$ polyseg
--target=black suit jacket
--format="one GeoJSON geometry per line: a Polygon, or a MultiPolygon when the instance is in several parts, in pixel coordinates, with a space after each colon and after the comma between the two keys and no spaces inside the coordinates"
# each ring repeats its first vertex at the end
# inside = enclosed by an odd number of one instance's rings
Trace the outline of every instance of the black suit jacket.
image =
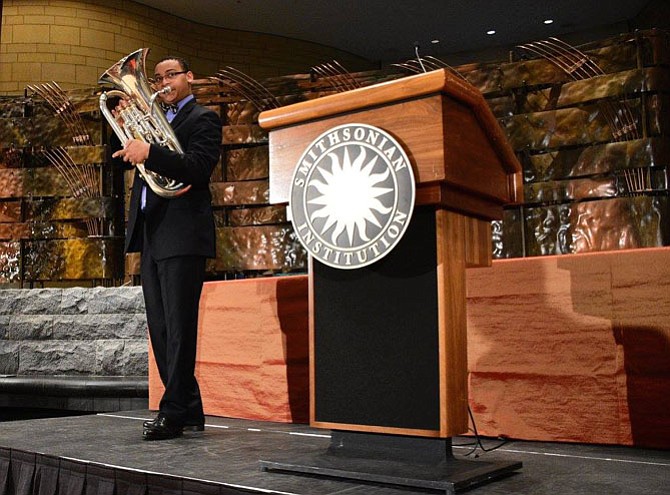
{"type": "Polygon", "coordinates": [[[140,212],[142,187],[145,183],[136,170],[130,202],[125,252],[137,252],[149,248],[155,260],[184,255],[215,257],[215,228],[209,186],[210,176],[219,159],[222,130],[220,119],[216,113],[197,104],[192,99],[178,112],[171,125],[184,152],[181,154],[152,143],[149,156],[144,164],[145,168],[166,177],[191,185],[191,189],[180,196],[169,199],[159,197],[147,186],[147,200],[144,212],[140,212]],[[145,224],[149,246],[144,246],[143,232],[145,224]]]}

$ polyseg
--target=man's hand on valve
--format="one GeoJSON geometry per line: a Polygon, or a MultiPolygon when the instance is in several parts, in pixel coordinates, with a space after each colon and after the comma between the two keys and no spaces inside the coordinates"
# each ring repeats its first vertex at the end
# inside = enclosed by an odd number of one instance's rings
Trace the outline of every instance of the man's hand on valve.
{"type": "MultiPolygon", "coordinates": [[[[150,145],[148,143],[134,139],[131,139],[125,143],[123,149],[117,151],[111,156],[114,158],[122,158],[124,162],[128,162],[134,165],[143,163],[149,156],[150,145]]],[[[130,104],[124,99],[120,99],[117,105],[112,111],[112,113],[117,120],[120,126],[123,126],[123,112],[130,104]]]]}
{"type": "Polygon", "coordinates": [[[134,139],[131,139],[125,143],[123,149],[116,151],[112,156],[115,158],[121,157],[125,162],[129,162],[134,165],[143,163],[148,159],[150,148],[150,144],[146,142],[134,139]]]}

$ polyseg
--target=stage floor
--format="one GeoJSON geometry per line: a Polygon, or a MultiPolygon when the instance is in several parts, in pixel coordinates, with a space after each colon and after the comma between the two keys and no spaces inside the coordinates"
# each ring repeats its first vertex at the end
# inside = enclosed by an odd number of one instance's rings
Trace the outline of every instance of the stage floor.
{"type": "MultiPolygon", "coordinates": [[[[259,468],[259,461],[288,456],[318,455],[329,446],[329,430],[312,429],[308,426],[213,417],[208,417],[206,432],[186,433],[181,438],[158,442],[146,442],[141,439],[142,421],[154,416],[147,410],[71,417],[0,422],[0,448],[10,452],[31,453],[124,472],[143,473],[172,480],[210,484],[208,493],[230,494],[243,493],[318,495],[406,495],[414,493],[440,493],[436,491],[264,471],[259,468]]],[[[670,494],[670,452],[622,447],[511,441],[493,451],[485,452],[480,449],[465,457],[472,449],[470,436],[454,438],[453,452],[456,458],[492,461],[523,462],[522,469],[513,474],[466,491],[474,495],[565,494],[603,495],[620,493],[653,495],[670,494]]],[[[481,442],[488,448],[500,444],[497,439],[485,439],[481,442]]]]}

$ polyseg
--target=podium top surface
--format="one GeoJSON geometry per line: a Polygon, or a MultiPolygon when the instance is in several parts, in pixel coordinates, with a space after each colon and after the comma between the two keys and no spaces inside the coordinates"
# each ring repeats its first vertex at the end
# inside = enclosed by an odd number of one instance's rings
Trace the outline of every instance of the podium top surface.
{"type": "Polygon", "coordinates": [[[265,129],[270,130],[280,127],[297,124],[327,115],[332,115],[349,112],[368,107],[400,101],[440,92],[448,94],[455,99],[473,103],[483,96],[478,90],[466,82],[453,75],[444,69],[440,69],[426,73],[402,78],[332,95],[297,103],[291,105],[262,112],[259,117],[259,125],[265,129]]]}
{"type": "Polygon", "coordinates": [[[352,112],[366,108],[393,103],[434,94],[441,93],[469,107],[475,114],[505,163],[508,173],[521,172],[521,167],[503,132],[488,106],[481,92],[466,81],[457,77],[444,68],[429,72],[352,90],[265,111],[259,115],[259,125],[269,131],[284,127],[306,123],[312,120],[352,112]]]}
{"type": "Polygon", "coordinates": [[[259,125],[270,132],[270,198],[273,203],[288,202],[292,174],[307,144],[325,131],[339,124],[357,122],[369,124],[386,130],[402,143],[412,163],[418,190],[418,204],[435,204],[484,218],[499,218],[502,213],[502,205],[516,202],[521,192],[521,166],[503,131],[480,91],[466,81],[444,69],[433,71],[293,104],[262,112],[259,116],[259,125]]]}

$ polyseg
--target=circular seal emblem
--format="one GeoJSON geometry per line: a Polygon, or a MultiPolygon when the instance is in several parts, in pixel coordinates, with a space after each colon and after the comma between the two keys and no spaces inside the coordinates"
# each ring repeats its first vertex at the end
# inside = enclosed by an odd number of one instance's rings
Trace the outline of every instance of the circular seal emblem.
{"type": "Polygon", "coordinates": [[[356,269],[372,264],[387,255],[401,239],[411,219],[415,198],[415,183],[411,164],[401,145],[389,134],[382,129],[365,124],[354,123],[334,127],[317,137],[305,150],[295,168],[291,186],[289,210],[294,229],[301,243],[312,256],[328,266],[343,269],[356,269]]]}

